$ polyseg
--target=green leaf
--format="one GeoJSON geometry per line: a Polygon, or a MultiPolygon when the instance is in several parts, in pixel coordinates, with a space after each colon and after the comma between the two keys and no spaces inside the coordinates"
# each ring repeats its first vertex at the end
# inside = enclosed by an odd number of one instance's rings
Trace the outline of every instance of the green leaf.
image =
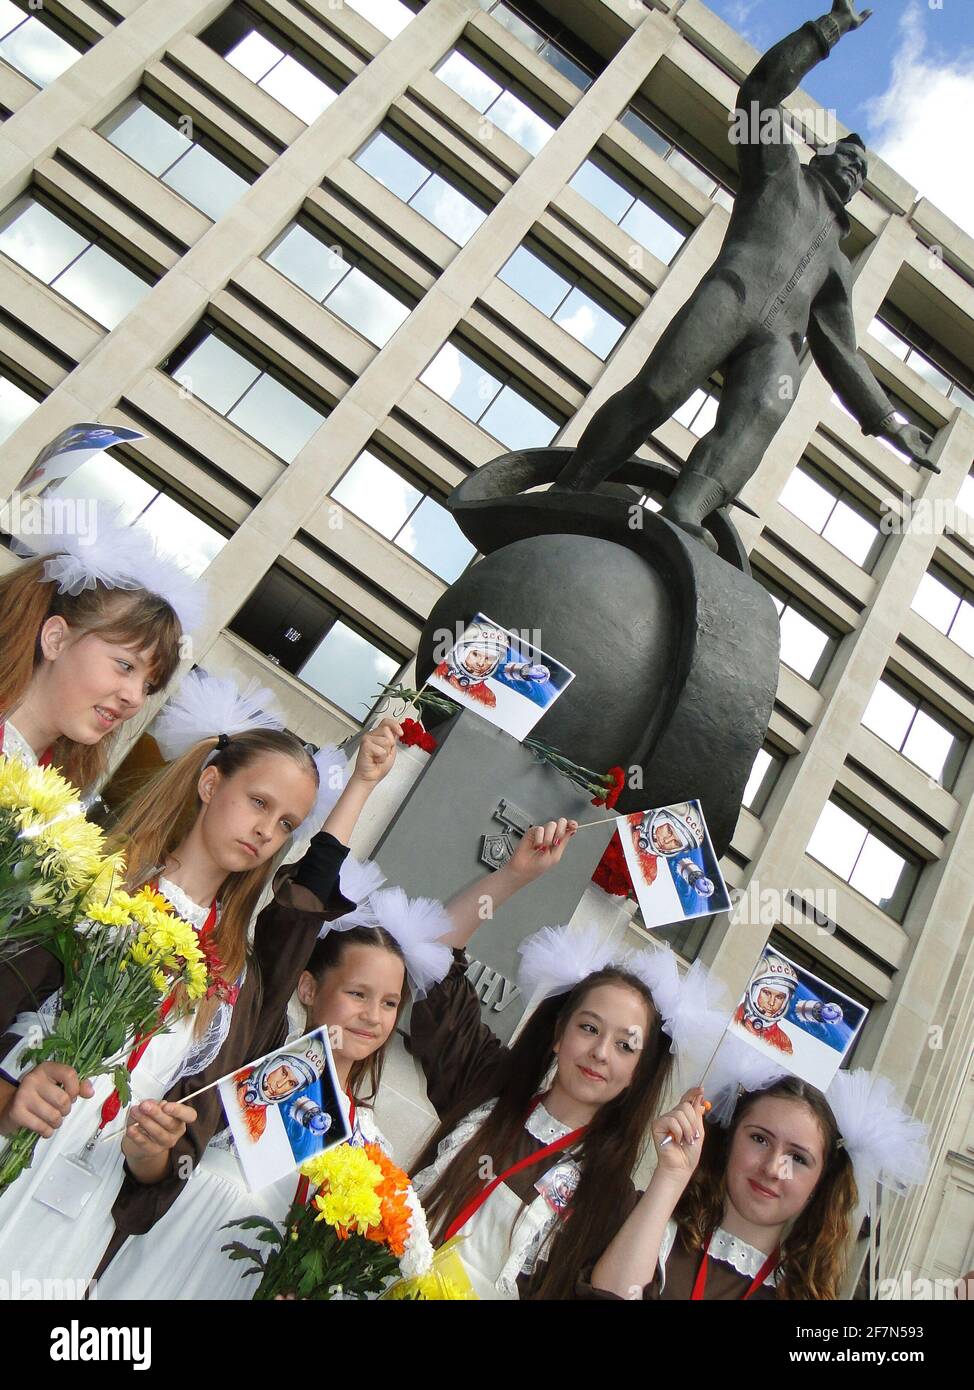
{"type": "Polygon", "coordinates": [[[114,1069],[113,1077],[115,1087],[118,1092],[122,1106],[128,1105],[131,1097],[130,1074],[126,1065],[120,1065],[114,1069]]]}
{"type": "Polygon", "coordinates": [[[244,1230],[253,1230],[263,1228],[273,1231],[280,1236],[280,1229],[276,1223],[266,1218],[258,1216],[250,1216],[226,1224],[220,1229],[228,1229],[232,1227],[239,1227],[244,1230]]]}
{"type": "Polygon", "coordinates": [[[266,1269],[266,1263],[256,1252],[245,1246],[240,1242],[234,1241],[221,1247],[222,1251],[227,1253],[230,1260],[249,1260],[255,1266],[261,1270],[266,1269]]]}

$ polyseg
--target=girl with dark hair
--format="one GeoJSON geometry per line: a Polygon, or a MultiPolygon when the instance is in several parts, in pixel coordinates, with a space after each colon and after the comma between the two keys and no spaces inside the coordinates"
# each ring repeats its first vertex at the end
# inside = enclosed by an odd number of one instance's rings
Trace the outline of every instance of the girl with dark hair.
{"type": "MultiPolygon", "coordinates": [[[[573,1298],[580,1271],[605,1248],[637,1199],[631,1178],[650,1123],[658,1113],[673,1061],[664,1028],[673,1026],[680,988],[675,965],[666,951],[647,951],[620,966],[597,933],[546,928],[521,946],[524,961],[518,982],[526,998],[545,996],[507,1048],[482,1021],[478,999],[466,976],[465,947],[481,918],[471,911],[447,939],[456,949],[455,964],[441,986],[412,1010],[410,1046],[426,1072],[429,1097],[441,1122],[414,1167],[414,1179],[435,1244],[461,1236],[456,1248],[478,1298],[573,1298]]],[[[509,865],[494,877],[518,871],[520,859],[540,851],[557,855],[576,826],[563,820],[529,832],[509,865]]]]}
{"type": "MultiPolygon", "coordinates": [[[[83,1285],[92,1277],[106,1248],[132,1230],[148,1229],[182,1190],[222,1113],[215,1092],[208,1092],[194,1108],[180,1099],[259,1054],[258,1042],[276,1028],[325,918],[352,907],[336,888],[347,839],[370,792],[393,764],[398,726],[387,720],[363,738],[353,774],[336,801],[306,746],[253,706],[266,692],[241,697],[231,684],[194,673],[169,709],[176,716],[187,702],[209,708],[221,734],[185,738],[184,749],[123,812],[117,829],[127,857],[129,887],[152,882],[182,916],[212,941],[232,990],[208,1000],[129,1057],[133,1101],[127,1112],[121,1146],[109,1134],[122,1105],[110,1078],[100,1077],[81,1090],[71,1069],[44,1062],[21,1075],[19,1053],[53,1014],[53,995],[37,1013],[21,1012],[0,1047],[0,1065],[10,1081],[0,1083],[0,1132],[26,1125],[45,1137],[33,1165],[6,1191],[0,1204],[0,1273],[17,1267],[25,1277],[70,1279],[83,1285]],[[274,897],[256,920],[252,951],[247,948],[251,919],[279,851],[306,817],[319,824],[329,801],[333,808],[296,869],[278,883],[274,897]],[[123,1162],[134,1187],[119,1207],[123,1162]],[[64,1199],[72,1191],[84,1201],[64,1199]]],[[[0,979],[0,1019],[10,1018],[10,998],[22,1002],[20,986],[10,971],[0,979]]]]}
{"type": "Polygon", "coordinates": [[[0,751],[30,763],[53,763],[80,791],[87,791],[106,771],[111,748],[122,724],[140,712],[148,695],[166,686],[179,666],[181,637],[199,620],[202,604],[190,576],[156,555],[152,539],[143,529],[102,521],[95,536],[30,537],[32,550],[44,546],[48,555],[25,561],[0,581],[0,751]]]}
{"type": "Polygon", "coordinates": [[[826,1095],[795,1075],[782,1075],[761,1089],[740,1091],[726,1128],[712,1121],[705,1128],[703,1090],[696,1087],[652,1127],[659,1163],[635,1210],[578,1289],[582,1297],[678,1300],[838,1300],[851,1240],[875,1181],[912,1182],[921,1180],[925,1165],[922,1127],[888,1102],[887,1092],[864,1073],[839,1072],[826,1095]]]}

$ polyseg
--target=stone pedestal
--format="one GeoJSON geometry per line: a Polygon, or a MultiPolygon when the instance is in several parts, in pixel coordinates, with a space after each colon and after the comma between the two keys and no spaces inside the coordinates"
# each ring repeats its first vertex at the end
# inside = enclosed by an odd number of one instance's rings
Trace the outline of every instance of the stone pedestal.
{"type": "MultiPolygon", "coordinates": [[[[371,851],[390,883],[400,886],[411,896],[429,896],[445,901],[489,869],[480,859],[484,838],[502,833],[506,824],[494,815],[504,802],[508,821],[521,812],[529,825],[563,816],[589,822],[600,815],[587,796],[549,767],[541,764],[513,738],[467,710],[437,730],[440,746],[428,760],[371,851]]],[[[470,946],[470,956],[480,964],[470,974],[484,1001],[485,1018],[502,1039],[508,1040],[526,1005],[516,988],[519,942],[542,926],[568,923],[572,918],[615,826],[610,814],[603,825],[581,830],[556,869],[519,894],[480,927],[470,946]]]]}

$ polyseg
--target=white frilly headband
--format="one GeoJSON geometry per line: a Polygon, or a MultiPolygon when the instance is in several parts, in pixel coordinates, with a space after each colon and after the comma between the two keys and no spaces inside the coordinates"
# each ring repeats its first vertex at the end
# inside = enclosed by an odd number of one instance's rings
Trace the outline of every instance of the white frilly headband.
{"type": "MultiPolygon", "coordinates": [[[[424,998],[430,987],[444,978],[452,965],[452,949],[440,939],[453,930],[453,923],[441,901],[427,898],[409,898],[400,887],[393,887],[369,892],[354,911],[326,925],[320,935],[333,931],[346,931],[355,927],[382,928],[395,940],[403,954],[407,974],[414,1000],[424,998]]],[[[342,891],[355,898],[354,884],[346,879],[343,865],[341,881],[342,891]]]]}
{"type": "Polygon", "coordinates": [[[647,949],[618,956],[599,928],[590,925],[577,930],[567,926],[541,928],[518,947],[522,958],[517,981],[525,997],[543,999],[569,991],[589,976],[612,965],[638,977],[646,986],[662,1019],[662,1029],[671,1038],[671,1050],[683,1065],[693,1065],[699,1051],[704,1051],[707,1038],[716,1039],[723,1025],[721,1013],[711,1003],[712,988],[706,968],[697,961],[682,979],[674,953],[666,948],[647,949]]]}
{"type": "Polygon", "coordinates": [[[223,733],[229,736],[253,729],[283,730],[284,724],[272,694],[253,679],[242,689],[229,677],[218,677],[197,669],[188,674],[177,690],[167,701],[149,729],[166,760],[171,762],[201,741],[223,733]]]}
{"type": "Polygon", "coordinates": [[[120,509],[107,517],[99,513],[98,522],[92,533],[73,532],[59,527],[56,534],[25,532],[15,536],[17,554],[47,557],[43,573],[44,581],[57,583],[59,593],[77,595],[98,585],[126,590],[143,589],[165,600],[176,613],[184,634],[200,627],[205,611],[205,588],[172,559],[160,553],[150,533],[142,526],[122,524],[120,509]]]}
{"type": "MultiPolygon", "coordinates": [[[[202,740],[225,734],[229,736],[256,729],[284,730],[284,721],[271,690],[259,686],[254,677],[241,689],[230,677],[217,677],[198,669],[191,672],[158,714],[150,729],[165,759],[170,762],[202,740]]],[[[336,745],[326,745],[312,755],[318,772],[318,791],[314,805],[294,836],[289,862],[301,855],[334,806],[348,781],[351,769],[345,754],[336,745]]],[[[213,750],[203,765],[212,760],[218,750],[213,750]]]]}
{"type": "Polygon", "coordinates": [[[925,1178],[929,1162],[926,1127],[895,1102],[892,1083],[886,1077],[858,1069],[838,1071],[825,1094],[852,1164],[860,1201],[860,1209],[871,1209],[873,1196],[877,1183],[901,1195],[910,1187],[920,1185],[925,1178]]]}

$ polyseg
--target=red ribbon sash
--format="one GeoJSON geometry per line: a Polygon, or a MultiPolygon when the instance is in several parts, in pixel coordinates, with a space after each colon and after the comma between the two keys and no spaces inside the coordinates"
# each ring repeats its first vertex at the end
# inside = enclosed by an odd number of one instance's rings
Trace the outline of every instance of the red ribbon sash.
{"type": "MultiPolygon", "coordinates": [[[[518,1161],[492,1180],[465,1205],[444,1234],[441,1244],[445,1244],[470,1220],[500,1184],[516,1173],[572,1146],[586,1133],[588,1126],[582,1126],[518,1161]]],[[[536,1099],[531,1108],[533,1110],[538,1103],[536,1099]]]]}
{"type": "MultiPolygon", "coordinates": [[[[749,1299],[756,1290],[763,1285],[764,1281],[776,1266],[780,1255],[780,1248],[776,1248],[768,1257],[752,1280],[748,1288],[742,1296],[742,1300],[749,1299]]],[[[691,1301],[700,1301],[705,1299],[705,1289],[709,1257],[710,1239],[709,1239],[699,1266],[691,1295],[691,1301]]]]}

